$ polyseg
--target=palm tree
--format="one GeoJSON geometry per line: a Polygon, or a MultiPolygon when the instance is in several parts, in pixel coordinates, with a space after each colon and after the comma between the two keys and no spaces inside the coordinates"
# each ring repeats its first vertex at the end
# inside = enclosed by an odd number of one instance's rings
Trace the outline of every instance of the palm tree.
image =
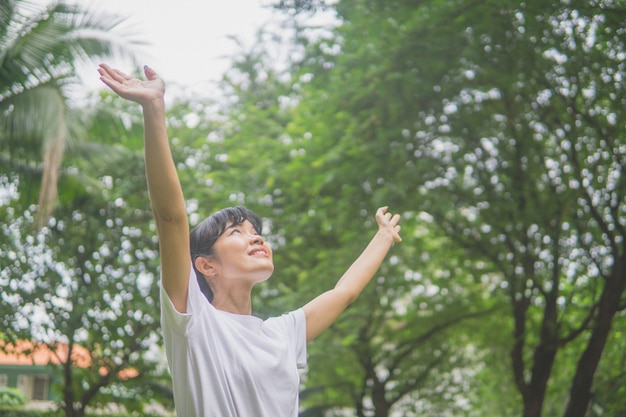
{"type": "Polygon", "coordinates": [[[38,6],[28,0],[0,0],[0,170],[5,174],[16,175],[21,184],[40,184],[36,225],[41,226],[46,222],[53,209],[57,196],[57,182],[63,156],[68,143],[80,140],[80,116],[77,109],[71,107],[67,92],[68,86],[77,85],[76,64],[114,57],[134,58],[126,44],[139,44],[123,37],[117,30],[123,19],[109,14],[91,12],[78,6],[61,1],[52,3],[47,6],[38,6]]]}

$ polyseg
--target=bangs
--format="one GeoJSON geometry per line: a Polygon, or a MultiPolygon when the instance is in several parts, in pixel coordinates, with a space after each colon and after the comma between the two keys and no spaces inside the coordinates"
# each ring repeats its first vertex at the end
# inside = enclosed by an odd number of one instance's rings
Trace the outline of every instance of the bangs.
{"type": "Polygon", "coordinates": [[[222,235],[228,227],[237,226],[248,220],[253,226],[256,232],[260,235],[262,234],[262,222],[258,215],[244,207],[240,206],[223,209],[213,214],[210,218],[214,218],[216,229],[218,237],[222,235]]]}

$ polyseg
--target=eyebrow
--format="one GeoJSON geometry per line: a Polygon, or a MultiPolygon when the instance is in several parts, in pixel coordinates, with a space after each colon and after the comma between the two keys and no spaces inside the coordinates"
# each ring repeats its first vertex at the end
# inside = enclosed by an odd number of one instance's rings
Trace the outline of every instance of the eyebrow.
{"type": "Polygon", "coordinates": [[[233,229],[237,227],[241,227],[241,223],[236,223],[238,224],[232,223],[230,223],[230,224],[226,226],[224,230],[226,231],[232,229],[233,229]]]}
{"type": "Polygon", "coordinates": [[[244,219],[238,223],[231,222],[225,229],[225,231],[238,227],[244,227],[244,224],[247,220],[250,224],[251,228],[257,235],[261,236],[261,234],[259,230],[255,227],[254,223],[250,222],[248,219],[244,219]]]}
{"type": "MultiPolygon", "coordinates": [[[[243,227],[244,223],[245,223],[246,219],[236,223],[231,221],[226,227],[225,230],[227,230],[239,227],[243,227]]],[[[253,227],[254,229],[254,226],[253,227]]]]}

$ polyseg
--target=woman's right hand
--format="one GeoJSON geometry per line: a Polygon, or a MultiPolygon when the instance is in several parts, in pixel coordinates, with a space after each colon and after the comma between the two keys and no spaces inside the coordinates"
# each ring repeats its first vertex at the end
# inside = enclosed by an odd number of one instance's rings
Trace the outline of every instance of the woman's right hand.
{"type": "Polygon", "coordinates": [[[154,70],[148,67],[144,67],[144,72],[147,80],[142,80],[131,77],[119,70],[112,68],[105,64],[99,64],[98,71],[100,75],[100,80],[121,97],[138,103],[143,106],[147,105],[154,100],[163,100],[165,89],[165,85],[163,81],[154,70]]]}

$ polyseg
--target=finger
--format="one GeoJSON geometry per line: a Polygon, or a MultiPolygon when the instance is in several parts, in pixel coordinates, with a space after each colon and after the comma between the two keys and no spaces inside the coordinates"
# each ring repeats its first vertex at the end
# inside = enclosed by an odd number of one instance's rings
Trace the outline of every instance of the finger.
{"type": "Polygon", "coordinates": [[[101,75],[107,77],[116,82],[121,83],[130,79],[131,77],[119,70],[112,68],[105,64],[100,64],[98,70],[101,75]]]}
{"type": "Polygon", "coordinates": [[[105,77],[101,77],[101,81],[107,86],[114,92],[121,97],[124,97],[124,90],[123,85],[122,85],[118,82],[105,77]]]}
{"type": "Polygon", "coordinates": [[[113,83],[113,82],[108,76],[101,74],[100,79],[103,83],[109,87],[109,88],[114,89],[114,84],[116,87],[117,83],[113,83]]]}
{"type": "Polygon", "coordinates": [[[391,218],[390,222],[394,225],[395,225],[399,222],[401,218],[400,214],[396,214],[391,218]]]}
{"type": "Polygon", "coordinates": [[[401,242],[402,240],[401,236],[399,234],[401,227],[398,225],[397,224],[394,228],[394,240],[397,242],[401,242]]]}
{"type": "Polygon", "coordinates": [[[115,70],[106,64],[100,64],[98,68],[98,71],[102,74],[111,77],[115,74],[115,70]]]}
{"type": "Polygon", "coordinates": [[[131,77],[119,70],[115,69],[114,72],[115,75],[119,77],[122,81],[130,80],[131,78],[131,77]]]}
{"type": "Polygon", "coordinates": [[[102,82],[118,95],[121,95],[124,87],[123,83],[111,77],[108,72],[102,72],[99,70],[101,76],[100,77],[101,82],[102,82]]]}
{"type": "Polygon", "coordinates": [[[97,70],[101,77],[108,77],[108,69],[106,65],[102,64],[101,63],[97,69],[97,70]]]}
{"type": "Polygon", "coordinates": [[[115,82],[109,75],[109,74],[105,68],[100,67],[99,66],[98,71],[100,75],[100,80],[109,87],[113,88],[114,85],[118,85],[120,83],[115,82]]]}
{"type": "Polygon", "coordinates": [[[159,77],[155,70],[150,67],[146,65],[144,67],[144,73],[147,79],[152,80],[159,78],[159,77]]]}

